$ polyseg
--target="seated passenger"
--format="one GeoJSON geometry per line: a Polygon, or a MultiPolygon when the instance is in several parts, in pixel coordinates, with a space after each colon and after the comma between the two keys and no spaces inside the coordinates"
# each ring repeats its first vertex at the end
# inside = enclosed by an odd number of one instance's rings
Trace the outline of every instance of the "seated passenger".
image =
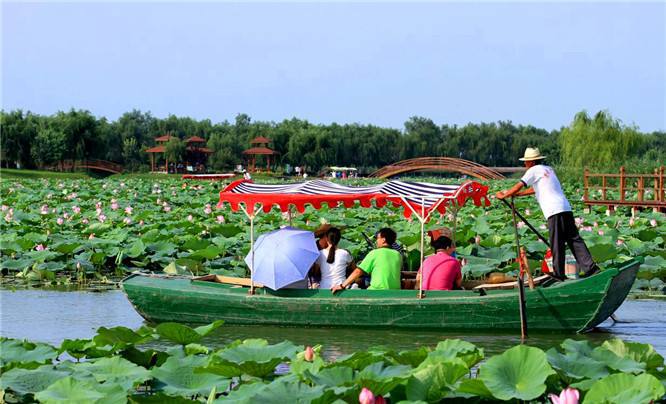
{"type": "Polygon", "coordinates": [[[347,268],[352,265],[353,260],[348,251],[337,247],[341,239],[341,233],[339,229],[333,227],[328,230],[326,236],[328,243],[328,247],[321,250],[317,263],[320,270],[320,280],[319,288],[324,288],[329,289],[344,282],[347,276],[346,275],[347,268]]]}
{"type": "Polygon", "coordinates": [[[376,239],[376,249],[372,250],[354,270],[348,278],[341,283],[335,285],[330,289],[333,293],[348,287],[359,277],[366,273],[371,275],[371,280],[369,290],[394,289],[400,289],[401,285],[401,271],[402,259],[399,252],[391,248],[397,237],[395,231],[389,228],[382,228],[378,233],[376,239]]]}
{"type": "Polygon", "coordinates": [[[455,246],[450,238],[445,236],[441,236],[431,242],[431,246],[435,249],[435,254],[425,259],[417,275],[417,284],[423,279],[423,290],[447,290],[460,289],[462,284],[461,266],[457,259],[452,256],[455,250],[455,246]]]}

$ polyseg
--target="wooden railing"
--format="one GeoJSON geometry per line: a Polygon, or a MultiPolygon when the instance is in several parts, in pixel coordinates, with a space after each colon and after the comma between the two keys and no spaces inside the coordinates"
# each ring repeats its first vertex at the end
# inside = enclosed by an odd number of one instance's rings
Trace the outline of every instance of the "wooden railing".
{"type": "Polygon", "coordinates": [[[664,165],[654,170],[654,174],[626,174],[625,167],[621,167],[618,174],[602,173],[592,173],[586,168],[584,172],[584,202],[586,206],[597,205],[607,205],[610,211],[616,206],[647,207],[666,212],[664,165]],[[600,195],[601,199],[595,199],[595,192],[600,195]],[[617,197],[609,197],[609,193],[617,194],[617,197]]]}
{"type": "Polygon", "coordinates": [[[56,171],[69,171],[83,168],[92,169],[114,173],[115,174],[122,173],[124,167],[120,164],[104,160],[96,159],[89,159],[85,160],[65,160],[55,165],[43,168],[56,171]]]}

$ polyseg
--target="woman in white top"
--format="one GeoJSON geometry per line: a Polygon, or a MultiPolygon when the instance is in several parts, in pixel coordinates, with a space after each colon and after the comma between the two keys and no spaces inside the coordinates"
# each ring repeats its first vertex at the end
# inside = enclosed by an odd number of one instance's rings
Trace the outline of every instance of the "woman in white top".
{"type": "Polygon", "coordinates": [[[345,281],[347,269],[352,263],[352,258],[348,251],[336,247],[341,239],[341,233],[339,229],[333,227],[327,231],[328,247],[320,251],[320,255],[317,262],[320,268],[321,274],[321,279],[319,288],[324,289],[329,289],[334,285],[338,285],[345,281]]]}

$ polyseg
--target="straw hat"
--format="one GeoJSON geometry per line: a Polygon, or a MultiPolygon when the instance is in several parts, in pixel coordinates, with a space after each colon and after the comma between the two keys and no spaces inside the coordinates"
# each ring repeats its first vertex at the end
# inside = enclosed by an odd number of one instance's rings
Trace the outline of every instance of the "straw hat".
{"type": "Polygon", "coordinates": [[[527,147],[524,153],[524,157],[519,159],[521,161],[531,161],[543,159],[546,157],[542,156],[538,148],[533,148],[527,147]]]}

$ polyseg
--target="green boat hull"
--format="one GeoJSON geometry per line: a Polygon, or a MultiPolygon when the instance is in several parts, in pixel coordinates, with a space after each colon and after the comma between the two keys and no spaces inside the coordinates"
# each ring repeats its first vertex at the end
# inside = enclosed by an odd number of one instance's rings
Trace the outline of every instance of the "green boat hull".
{"type": "MultiPolygon", "coordinates": [[[[248,289],[225,284],[183,278],[134,274],[123,280],[122,286],[129,300],[144,318],[152,322],[208,323],[221,319],[230,324],[329,327],[370,327],[457,330],[514,330],[520,328],[518,290],[505,290],[489,291],[484,295],[471,291],[428,291],[425,298],[417,300],[417,290],[388,290],[384,291],[346,290],[334,295],[328,290],[279,290],[257,289],[254,295],[248,295],[248,289]]],[[[564,282],[546,287],[525,290],[528,330],[584,332],[592,329],[613,314],[626,298],[634,281],[640,264],[639,259],[625,263],[621,268],[609,268],[589,278],[564,282]]]]}

